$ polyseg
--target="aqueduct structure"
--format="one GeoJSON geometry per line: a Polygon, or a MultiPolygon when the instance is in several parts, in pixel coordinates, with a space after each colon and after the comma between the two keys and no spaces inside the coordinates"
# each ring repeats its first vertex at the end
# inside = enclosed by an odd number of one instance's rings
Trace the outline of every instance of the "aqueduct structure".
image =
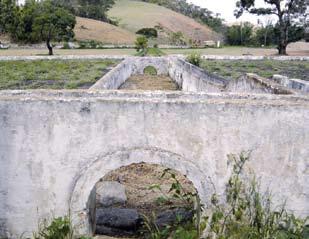
{"type": "Polygon", "coordinates": [[[275,201],[278,205],[287,199],[287,208],[302,216],[309,216],[309,96],[298,94],[279,95],[220,92],[146,92],[90,89],[92,90],[60,91],[39,90],[35,91],[0,91],[0,237],[17,238],[23,234],[29,234],[37,229],[38,221],[51,216],[62,216],[70,213],[77,233],[83,235],[90,234],[87,201],[94,184],[107,173],[122,166],[142,162],[158,164],[175,169],[184,174],[193,182],[206,206],[214,190],[224,199],[225,184],[231,173],[227,155],[233,153],[237,154],[243,151],[251,151],[251,158],[247,166],[248,172],[255,173],[260,180],[262,191],[271,190],[275,201]]]}

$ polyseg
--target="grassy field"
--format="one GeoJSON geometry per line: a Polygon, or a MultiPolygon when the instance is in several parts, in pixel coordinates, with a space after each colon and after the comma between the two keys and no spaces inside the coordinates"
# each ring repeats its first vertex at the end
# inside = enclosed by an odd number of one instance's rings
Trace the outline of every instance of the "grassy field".
{"type": "Polygon", "coordinates": [[[233,61],[227,61],[203,60],[201,67],[211,72],[224,77],[234,79],[240,76],[245,73],[255,73],[261,76],[268,78],[272,77],[274,74],[278,74],[287,76],[291,78],[296,78],[305,80],[309,80],[309,61],[273,61],[269,60],[257,61],[245,61],[241,60],[233,61]]]}
{"type": "Polygon", "coordinates": [[[7,89],[77,89],[88,88],[92,85],[108,71],[108,67],[115,65],[117,61],[107,60],[96,60],[98,61],[90,60],[86,61],[76,60],[69,60],[65,61],[57,60],[51,60],[49,61],[10,61],[0,62],[0,90],[7,89]]]}
{"type": "MultiPolygon", "coordinates": [[[[184,34],[187,39],[192,39],[204,41],[207,40],[216,40],[219,38],[219,34],[218,34],[212,30],[207,26],[199,23],[193,19],[173,11],[161,6],[154,4],[147,3],[139,1],[123,0],[117,0],[115,5],[113,7],[108,13],[109,17],[119,20],[119,26],[133,33],[142,28],[149,27],[154,27],[160,25],[167,32],[175,32],[180,31],[184,34]]],[[[167,39],[165,39],[165,43],[167,43],[167,39]]],[[[160,39],[164,41],[164,38],[160,39]]],[[[163,34],[158,34],[163,36],[163,34]]]]}

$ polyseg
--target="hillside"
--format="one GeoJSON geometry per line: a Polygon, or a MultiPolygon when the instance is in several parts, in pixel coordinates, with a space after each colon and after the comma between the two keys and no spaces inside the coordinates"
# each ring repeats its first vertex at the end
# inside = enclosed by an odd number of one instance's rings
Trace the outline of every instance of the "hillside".
{"type": "Polygon", "coordinates": [[[92,40],[99,41],[103,43],[124,44],[133,44],[135,40],[136,36],[135,34],[129,31],[113,25],[99,21],[91,19],[76,17],[77,22],[74,30],[76,39],[79,40],[92,40]]]}
{"type": "Polygon", "coordinates": [[[159,25],[163,27],[166,31],[176,32],[180,31],[184,34],[187,39],[197,40],[202,42],[208,40],[216,40],[220,39],[220,35],[215,32],[205,25],[203,25],[190,18],[178,13],[161,6],[149,3],[135,1],[125,0],[117,0],[115,5],[108,13],[109,17],[115,19],[119,20],[119,26],[133,33],[142,28],[149,27],[154,27],[159,25]]]}

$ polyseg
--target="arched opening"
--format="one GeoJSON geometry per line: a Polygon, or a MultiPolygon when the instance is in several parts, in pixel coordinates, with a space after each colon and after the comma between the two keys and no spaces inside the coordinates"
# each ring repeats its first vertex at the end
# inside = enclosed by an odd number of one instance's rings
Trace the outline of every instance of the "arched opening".
{"type": "Polygon", "coordinates": [[[194,203],[197,193],[192,182],[184,175],[177,171],[156,164],[138,163],[133,163],[110,172],[100,179],[95,185],[89,198],[88,204],[90,224],[95,235],[118,237],[127,236],[125,237],[144,238],[149,232],[149,224],[153,225],[163,230],[168,227],[170,228],[176,225],[188,224],[193,222],[194,210],[194,203]]]}
{"type": "Polygon", "coordinates": [[[153,66],[146,66],[143,71],[144,74],[147,75],[157,75],[157,71],[155,67],[153,66]]]}
{"type": "Polygon", "coordinates": [[[76,178],[72,191],[70,202],[70,206],[71,218],[75,234],[78,236],[90,236],[94,234],[90,216],[91,214],[89,204],[91,201],[90,196],[93,192],[93,188],[100,179],[112,171],[131,164],[145,162],[145,163],[161,165],[164,167],[174,169],[187,177],[192,182],[198,193],[203,204],[207,206],[214,191],[213,185],[210,179],[214,177],[211,168],[201,171],[199,166],[194,164],[194,160],[190,160],[172,152],[157,148],[132,148],[113,152],[98,156],[94,161],[84,168],[76,178]]]}

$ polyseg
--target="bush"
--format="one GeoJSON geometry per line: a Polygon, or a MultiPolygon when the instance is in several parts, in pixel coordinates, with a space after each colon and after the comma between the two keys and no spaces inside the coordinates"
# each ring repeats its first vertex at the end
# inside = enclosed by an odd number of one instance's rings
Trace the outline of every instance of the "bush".
{"type": "Polygon", "coordinates": [[[240,156],[230,155],[228,161],[232,163],[233,169],[232,174],[226,185],[226,201],[224,206],[220,205],[215,194],[212,197],[212,214],[209,218],[210,231],[215,234],[219,238],[237,238],[268,239],[276,238],[289,239],[299,239],[306,238],[308,231],[307,223],[309,219],[300,219],[291,214],[282,206],[273,210],[270,194],[261,194],[259,184],[254,177],[248,179],[248,176],[244,175],[243,169],[245,164],[249,159],[249,154],[243,153],[240,156]]]}
{"type": "Polygon", "coordinates": [[[143,35],[148,38],[156,38],[158,37],[158,33],[156,29],[154,28],[143,28],[139,30],[135,33],[138,34],[143,35]]]}
{"type": "Polygon", "coordinates": [[[139,36],[141,37],[137,37],[135,43],[135,47],[137,51],[141,56],[145,56],[147,53],[148,43],[148,39],[144,36],[139,36]]]}
{"type": "Polygon", "coordinates": [[[201,65],[202,59],[200,54],[198,53],[191,53],[191,54],[187,56],[186,60],[190,63],[194,65],[199,67],[201,65]]]}

